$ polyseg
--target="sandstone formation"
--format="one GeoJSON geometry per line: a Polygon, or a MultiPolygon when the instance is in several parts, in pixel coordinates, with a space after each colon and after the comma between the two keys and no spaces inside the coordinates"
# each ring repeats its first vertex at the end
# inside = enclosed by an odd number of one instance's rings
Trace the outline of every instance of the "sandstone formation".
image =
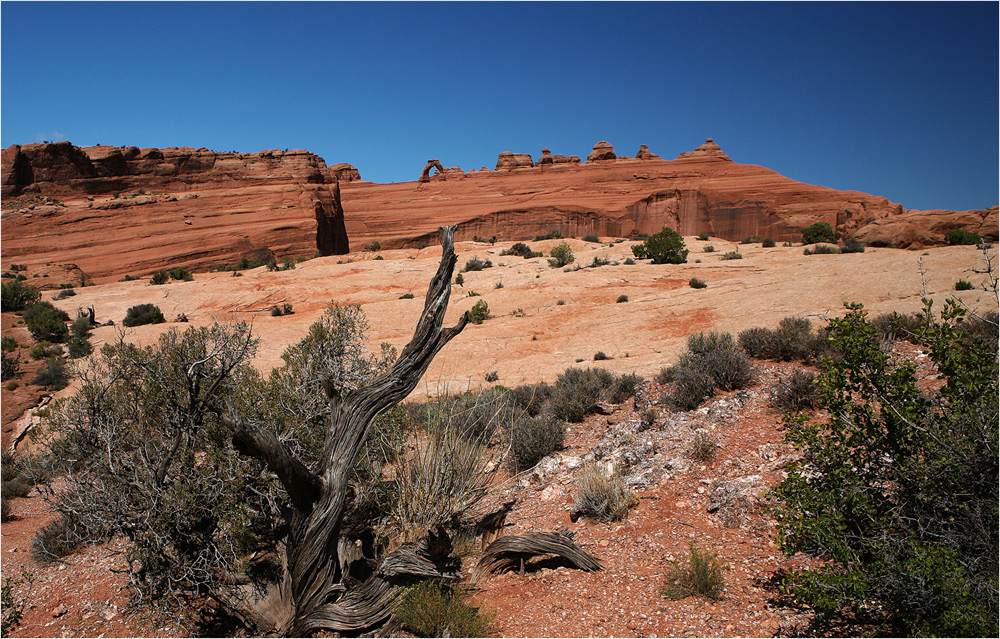
{"type": "Polygon", "coordinates": [[[342,182],[348,182],[362,179],[357,168],[350,164],[346,163],[338,163],[328,168],[328,174],[337,181],[342,182]]]}
{"type": "Polygon", "coordinates": [[[548,164],[552,164],[554,161],[550,149],[546,147],[542,149],[542,153],[538,161],[538,165],[548,164]]]}
{"type": "Polygon", "coordinates": [[[434,244],[440,224],[458,224],[458,241],[480,236],[518,242],[557,229],[566,237],[588,235],[624,237],[656,232],[666,225],[687,236],[703,233],[733,242],[751,235],[799,242],[802,228],[820,220],[836,228],[842,240],[853,236],[869,244],[916,248],[944,243],[946,232],[959,227],[997,240],[997,207],[980,211],[908,211],[882,197],[800,183],[763,167],[733,162],[712,140],[672,161],[639,154],[634,158],[580,163],[579,158],[544,153],[537,166],[528,154],[501,153],[496,171],[439,167],[427,182],[377,184],[354,179],[340,183],[322,159],[305,151],[265,151],[254,154],[217,153],[203,149],[141,149],[134,147],[74,147],[69,143],[15,146],[3,150],[2,261],[36,266],[73,263],[99,282],[176,266],[204,270],[221,263],[234,264],[247,250],[268,249],[277,256],[345,253],[377,239],[384,249],[434,244]]]}
{"type": "Polygon", "coordinates": [[[531,155],[518,153],[506,152],[500,152],[495,170],[498,171],[504,170],[509,171],[517,169],[530,168],[534,166],[531,155]]]}
{"type": "Polygon", "coordinates": [[[72,262],[97,279],[126,274],[145,275],[161,268],[179,266],[197,270],[237,261],[243,252],[266,247],[279,256],[346,253],[349,248],[337,184],[338,174],[355,179],[356,169],[347,164],[328,167],[322,158],[303,150],[268,150],[250,154],[216,152],[201,148],[76,147],[68,142],[16,145],[3,149],[1,179],[3,198],[3,259],[29,263],[72,262]],[[35,194],[48,198],[49,202],[34,201],[35,194]]]}
{"type": "Polygon", "coordinates": [[[707,138],[705,143],[697,147],[694,151],[681,153],[677,159],[688,158],[717,158],[728,161],[732,160],[723,152],[718,144],[714,142],[712,138],[707,138]]]}
{"type": "Polygon", "coordinates": [[[429,159],[427,162],[420,175],[419,182],[430,182],[430,173],[431,169],[437,169],[438,172],[444,173],[445,169],[438,159],[429,159]]]}
{"type": "Polygon", "coordinates": [[[654,160],[661,159],[660,156],[650,152],[646,144],[641,144],[639,150],[636,155],[636,159],[645,160],[654,160]]]}
{"type": "Polygon", "coordinates": [[[552,154],[549,148],[542,148],[542,154],[537,163],[538,165],[549,164],[578,164],[581,162],[580,157],[576,155],[568,156],[569,157],[559,154],[552,154]]]}
{"type": "Polygon", "coordinates": [[[611,161],[616,159],[616,155],[611,144],[605,141],[599,141],[594,146],[587,158],[587,162],[611,161]]]}

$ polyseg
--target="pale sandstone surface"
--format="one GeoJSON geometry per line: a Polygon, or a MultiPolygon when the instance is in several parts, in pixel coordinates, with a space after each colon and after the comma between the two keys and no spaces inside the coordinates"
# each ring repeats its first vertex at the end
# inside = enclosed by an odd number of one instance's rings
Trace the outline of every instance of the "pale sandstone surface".
{"type": "MultiPolygon", "coordinates": [[[[635,372],[650,378],[663,366],[674,364],[690,333],[712,330],[736,332],[755,326],[774,327],[785,316],[809,317],[817,325],[843,311],[843,302],[859,301],[874,313],[921,309],[922,263],[929,294],[939,302],[952,294],[969,303],[989,306],[992,302],[980,291],[954,292],[954,282],[963,278],[978,284],[981,277],[965,270],[980,265],[982,255],[972,246],[931,248],[926,253],[873,247],[860,254],[804,256],[802,246],[766,248],[737,244],[714,237],[706,243],[688,236],[689,262],[681,265],[652,265],[648,261],[572,271],[550,268],[546,259],[499,255],[511,243],[485,244],[460,241],[458,270],[473,256],[491,260],[495,267],[463,274],[464,286],[454,286],[447,321],[449,325],[481,299],[488,303],[493,319],[469,327],[436,357],[416,394],[481,386],[487,372],[496,371],[503,386],[553,379],[568,366],[599,366],[618,372],[635,372]],[[742,260],[722,260],[721,255],[735,249],[744,255],[742,260]],[[688,287],[692,276],[707,282],[706,290],[688,287]],[[600,350],[612,358],[595,364],[592,357],[600,350]],[[715,253],[702,253],[705,244],[713,244],[715,253]],[[615,303],[621,294],[629,296],[627,303],[615,303]]],[[[127,308],[142,302],[159,305],[168,323],[126,329],[127,339],[150,344],[162,331],[188,326],[169,322],[183,312],[193,326],[237,318],[250,321],[262,344],[255,364],[264,371],[280,364],[283,349],[302,338],[329,303],[361,304],[369,320],[372,347],[385,340],[400,349],[408,340],[422,308],[426,288],[440,258],[440,248],[382,250],[383,261],[370,252],[310,260],[289,271],[269,272],[260,267],[233,278],[230,273],[198,273],[193,281],[153,286],[144,281],[118,282],[76,289],[77,296],[53,302],[73,315],[78,307],[95,307],[98,322],[113,320],[117,326],[96,328],[91,339],[96,346],[115,339],[127,308]],[[294,315],[271,317],[271,305],[292,303],[294,315]],[[415,299],[398,299],[409,292],[415,299]]],[[[573,265],[589,266],[596,257],[622,262],[631,255],[631,241],[612,245],[568,240],[577,259],[573,265]]],[[[530,242],[532,249],[548,252],[561,240],[530,242]]]]}

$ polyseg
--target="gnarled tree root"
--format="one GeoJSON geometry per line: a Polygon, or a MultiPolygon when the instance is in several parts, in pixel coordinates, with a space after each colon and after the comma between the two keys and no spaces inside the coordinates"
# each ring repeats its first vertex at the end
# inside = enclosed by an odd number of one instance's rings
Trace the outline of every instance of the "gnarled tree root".
{"type": "Polygon", "coordinates": [[[527,561],[533,558],[545,555],[555,555],[565,560],[575,567],[588,572],[600,570],[602,567],[598,559],[578,547],[572,540],[573,533],[564,528],[556,532],[543,532],[520,535],[509,535],[499,538],[490,545],[481,557],[471,577],[471,583],[477,583],[480,578],[520,567],[527,561]]]}

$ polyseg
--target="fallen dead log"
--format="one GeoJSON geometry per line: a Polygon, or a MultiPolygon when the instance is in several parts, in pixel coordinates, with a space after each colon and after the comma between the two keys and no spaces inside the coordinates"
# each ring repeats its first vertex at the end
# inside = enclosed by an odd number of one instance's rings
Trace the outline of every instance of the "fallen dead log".
{"type": "Polygon", "coordinates": [[[507,535],[496,540],[485,550],[471,576],[471,582],[476,583],[480,578],[523,567],[526,562],[534,558],[549,555],[553,555],[561,558],[577,568],[589,572],[596,571],[602,568],[598,559],[578,547],[572,540],[573,533],[564,528],[556,532],[543,532],[520,535],[507,535]]]}

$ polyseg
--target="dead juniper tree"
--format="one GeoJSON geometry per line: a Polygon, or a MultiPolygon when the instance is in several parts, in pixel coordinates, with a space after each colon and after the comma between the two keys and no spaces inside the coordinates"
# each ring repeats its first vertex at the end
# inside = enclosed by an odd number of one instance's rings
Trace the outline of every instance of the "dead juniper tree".
{"type": "MultiPolygon", "coordinates": [[[[310,352],[329,355],[327,365],[316,367],[314,357],[286,350],[286,369],[298,367],[297,373],[265,380],[248,365],[257,347],[247,324],[215,325],[164,334],[156,347],[140,348],[120,340],[94,358],[91,368],[83,372],[83,386],[75,397],[54,407],[45,434],[62,473],[62,482],[43,487],[47,498],[63,513],[69,528],[83,541],[120,535],[129,541],[128,569],[140,592],[151,597],[207,597],[261,634],[307,636],[321,631],[351,634],[377,628],[389,618],[402,586],[426,578],[456,578],[458,562],[451,557],[451,541],[443,528],[393,550],[360,578],[346,567],[345,517],[354,500],[350,483],[375,419],[409,395],[441,348],[465,328],[465,315],[451,328],[442,328],[457,257],[454,252],[454,226],[440,229],[443,256],[426,294],[425,305],[411,340],[394,361],[357,352],[357,340],[338,332],[312,331],[306,340],[333,336],[310,352]],[[282,412],[306,431],[268,422],[268,417],[282,412]],[[322,396],[295,402],[296,394],[280,390],[295,387],[322,396]]],[[[333,319],[363,335],[350,311],[333,319]]]]}

